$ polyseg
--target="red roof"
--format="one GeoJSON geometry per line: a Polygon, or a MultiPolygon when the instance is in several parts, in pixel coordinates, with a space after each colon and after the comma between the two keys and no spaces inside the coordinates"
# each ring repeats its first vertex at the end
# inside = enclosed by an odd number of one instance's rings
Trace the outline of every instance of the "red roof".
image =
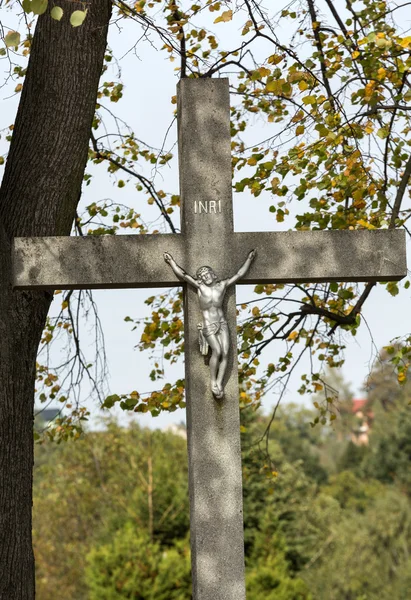
{"type": "Polygon", "coordinates": [[[366,405],[368,401],[368,399],[353,399],[352,402],[352,411],[354,414],[358,412],[363,410],[366,405]]]}

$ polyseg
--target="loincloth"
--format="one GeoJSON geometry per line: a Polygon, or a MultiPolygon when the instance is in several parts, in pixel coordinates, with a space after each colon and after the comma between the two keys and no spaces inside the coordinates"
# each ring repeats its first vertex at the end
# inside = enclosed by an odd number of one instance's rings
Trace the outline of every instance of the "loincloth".
{"type": "Polygon", "coordinates": [[[217,335],[222,329],[228,330],[228,325],[225,319],[219,320],[221,321],[211,323],[206,326],[201,323],[197,325],[199,336],[199,341],[200,351],[203,356],[208,355],[209,345],[206,338],[212,335],[217,335]]]}

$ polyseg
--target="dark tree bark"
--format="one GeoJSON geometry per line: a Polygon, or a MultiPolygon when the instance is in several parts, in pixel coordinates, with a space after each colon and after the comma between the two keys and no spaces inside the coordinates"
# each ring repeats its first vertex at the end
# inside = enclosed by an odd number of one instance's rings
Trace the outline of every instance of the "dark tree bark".
{"type": "Polygon", "coordinates": [[[111,5],[110,0],[92,0],[87,3],[88,13],[84,25],[73,29],[69,23],[70,13],[83,6],[69,0],[62,0],[57,3],[65,11],[61,22],[53,21],[47,12],[39,18],[34,37],[31,55],[14,129],[10,150],[0,193],[0,600],[32,600],[35,596],[34,571],[31,531],[33,447],[33,407],[36,355],[52,294],[41,292],[14,292],[11,288],[10,244],[15,236],[69,235],[81,190],[99,79],[102,70],[111,5]]]}

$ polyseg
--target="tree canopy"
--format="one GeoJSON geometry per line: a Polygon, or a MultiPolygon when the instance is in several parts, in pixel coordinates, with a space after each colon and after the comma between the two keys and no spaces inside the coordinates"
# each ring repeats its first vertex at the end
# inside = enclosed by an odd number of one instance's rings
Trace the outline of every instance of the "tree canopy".
{"type": "MultiPolygon", "coordinates": [[[[350,465],[340,457],[351,455],[351,443],[345,434],[337,439],[330,428],[309,428],[314,412],[292,405],[280,408],[268,437],[270,464],[263,448],[253,443],[266,427],[268,418],[248,407],[242,408],[245,541],[247,596],[251,599],[310,600],[395,598],[406,600],[409,593],[409,558],[411,539],[411,487],[407,477],[410,457],[401,441],[402,432],[411,419],[407,405],[410,399],[410,387],[405,386],[388,412],[381,403],[372,404],[375,415],[368,446],[363,447],[362,457],[350,465]],[[405,459],[396,463],[394,472],[391,461],[381,462],[381,455],[395,456],[400,446],[405,459]],[[298,445],[302,430],[306,435],[298,445]]],[[[109,422],[104,431],[85,433],[78,441],[65,444],[38,446],[35,474],[34,528],[39,598],[53,598],[58,587],[61,599],[127,598],[150,600],[157,598],[187,600],[191,595],[188,531],[188,493],[186,477],[186,444],[182,436],[169,432],[152,431],[132,425],[128,430],[109,422]]],[[[343,430],[349,415],[343,415],[339,426],[343,430]]],[[[393,373],[391,379],[394,389],[400,389],[393,373]]]]}
{"type": "MultiPolygon", "coordinates": [[[[409,139],[411,39],[402,25],[407,3],[348,2],[337,9],[330,0],[293,2],[271,8],[253,0],[245,0],[232,7],[223,2],[176,3],[157,0],[152,2],[114,3],[117,23],[127,20],[144,33],[134,49],[142,52],[146,43],[158,43],[179,77],[229,76],[232,95],[233,186],[236,194],[247,194],[249,198],[268,195],[273,229],[279,224],[298,229],[356,229],[407,228],[411,160],[409,139]]],[[[361,323],[361,310],[375,284],[358,285],[333,283],[309,285],[257,285],[254,299],[239,306],[239,346],[241,402],[259,405],[264,394],[274,387],[282,390],[303,353],[311,353],[312,368],[303,380],[300,393],[324,392],[317,420],[335,419],[331,395],[324,379],[324,368],[342,366],[345,335],[355,335],[361,323]],[[262,359],[264,350],[281,341],[283,349],[272,363],[262,359]]],[[[120,78],[106,81],[104,75],[100,86],[89,151],[90,164],[109,171],[117,188],[133,189],[134,203],[104,200],[91,203],[76,217],[75,232],[82,235],[103,235],[130,230],[142,234],[163,231],[178,231],[178,189],[158,189],[158,174],[176,163],[175,151],[166,138],[161,150],[140,139],[124,120],[120,102],[128,84],[120,78]],[[150,226],[144,218],[144,203],[157,208],[160,221],[150,226]]],[[[146,299],[153,314],[144,322],[139,347],[162,358],[154,361],[151,379],[158,382],[156,391],[143,397],[138,389],[128,394],[115,394],[104,400],[107,408],[118,402],[124,409],[154,413],[184,407],[184,380],[164,384],[165,364],[181,360],[183,331],[181,295],[174,291],[146,299]]],[[[67,364],[61,368],[38,361],[39,399],[65,401],[85,372],[92,378],[88,362],[75,340],[79,325],[75,317],[78,295],[70,291],[63,295],[60,315],[48,320],[42,341],[45,351],[62,334],[74,337],[68,369],[78,369],[77,377],[68,377],[67,364]]],[[[400,382],[405,380],[409,361],[409,334],[405,330],[400,352],[390,347],[400,382]]],[[[85,415],[74,401],[75,410],[66,421],[65,432],[76,432],[76,421],[85,415]]],[[[25,39],[21,30],[19,52],[27,54],[30,48],[31,32],[25,39]]],[[[387,283],[387,293],[395,295],[410,284],[387,283]]],[[[116,59],[110,48],[106,52],[104,69],[108,72],[116,59]]],[[[94,168],[84,176],[86,185],[100,172],[94,168]]],[[[39,13],[34,0],[23,7],[25,11],[39,13]]],[[[174,119],[176,96],[171,97],[170,125],[174,119]]],[[[86,311],[93,308],[92,300],[81,294],[86,311]]],[[[13,60],[11,43],[7,42],[6,58],[13,60]]],[[[15,68],[15,77],[24,77],[24,69],[15,68]]],[[[131,324],[141,324],[138,319],[127,317],[131,324]]],[[[46,2],[41,4],[41,11],[47,11],[46,2]]]]}

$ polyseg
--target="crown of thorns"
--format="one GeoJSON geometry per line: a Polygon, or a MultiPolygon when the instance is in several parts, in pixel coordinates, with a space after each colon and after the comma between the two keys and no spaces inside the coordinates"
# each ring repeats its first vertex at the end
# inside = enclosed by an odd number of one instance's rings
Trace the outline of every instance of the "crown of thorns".
{"type": "Polygon", "coordinates": [[[197,270],[196,275],[197,278],[201,277],[202,274],[206,272],[210,272],[214,273],[213,269],[209,266],[202,266],[197,270]]]}

